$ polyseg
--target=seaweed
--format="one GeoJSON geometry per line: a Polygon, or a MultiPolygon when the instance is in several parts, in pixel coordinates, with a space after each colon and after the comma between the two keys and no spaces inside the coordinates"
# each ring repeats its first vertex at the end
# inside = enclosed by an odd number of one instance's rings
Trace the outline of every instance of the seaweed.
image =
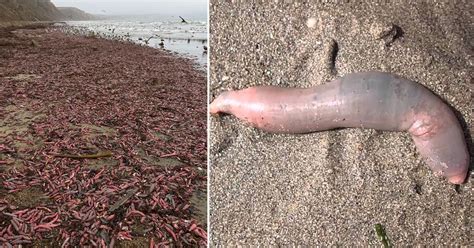
{"type": "Polygon", "coordinates": [[[391,248],[392,246],[392,245],[387,235],[386,234],[385,229],[380,223],[376,223],[374,228],[376,233],[377,237],[385,248],[391,248]]]}

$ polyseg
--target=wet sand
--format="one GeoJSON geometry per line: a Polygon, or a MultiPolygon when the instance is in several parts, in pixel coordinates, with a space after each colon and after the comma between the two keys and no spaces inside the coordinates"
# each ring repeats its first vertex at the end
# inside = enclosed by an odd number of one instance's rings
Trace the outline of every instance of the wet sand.
{"type": "MultiPolygon", "coordinates": [[[[457,188],[432,174],[420,157],[408,133],[355,129],[343,129],[300,135],[282,135],[270,134],[250,127],[230,116],[211,117],[210,160],[210,198],[211,245],[251,245],[356,246],[381,245],[373,228],[378,222],[383,226],[390,241],[396,246],[418,245],[427,246],[467,246],[472,243],[473,179],[457,188]]],[[[324,83],[352,72],[375,70],[397,74],[422,84],[437,94],[455,109],[463,127],[473,162],[472,129],[472,72],[474,63],[472,38],[473,6],[459,1],[434,4],[425,3],[373,4],[352,3],[346,4],[302,4],[296,1],[279,5],[249,4],[231,4],[211,0],[210,14],[211,46],[211,101],[222,91],[258,85],[276,85],[284,87],[308,87],[324,83]]]]}
{"type": "Polygon", "coordinates": [[[74,36],[63,33],[53,27],[42,24],[0,29],[0,209],[0,222],[1,242],[24,243],[40,247],[58,247],[65,243],[72,246],[114,244],[119,247],[144,247],[152,243],[203,246],[207,243],[206,196],[207,141],[206,136],[206,75],[196,68],[191,60],[175,56],[171,53],[129,43],[102,39],[92,36],[74,36]],[[70,159],[62,156],[80,156],[106,154],[98,159],[70,159]]]}

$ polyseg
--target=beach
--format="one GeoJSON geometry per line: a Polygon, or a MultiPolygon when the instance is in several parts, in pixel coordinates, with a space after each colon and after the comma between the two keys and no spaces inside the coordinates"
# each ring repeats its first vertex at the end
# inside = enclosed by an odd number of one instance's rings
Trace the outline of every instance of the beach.
{"type": "Polygon", "coordinates": [[[206,190],[207,147],[206,130],[206,73],[196,68],[196,62],[170,52],[123,41],[102,39],[94,35],[72,35],[61,32],[62,28],[46,24],[35,24],[24,26],[0,28],[0,142],[0,224],[1,242],[16,245],[21,244],[35,247],[90,246],[142,247],[152,245],[203,246],[207,245],[206,190]]]}
{"type": "MultiPolygon", "coordinates": [[[[369,129],[346,128],[307,134],[272,134],[253,128],[234,117],[221,115],[211,117],[210,130],[210,246],[345,246],[382,246],[375,228],[382,226],[392,246],[469,246],[472,242],[473,181],[471,176],[464,185],[455,186],[434,175],[419,155],[409,134],[405,132],[386,132],[369,129]]],[[[404,1],[390,4],[358,3],[337,1],[311,4],[298,1],[280,1],[276,4],[234,3],[210,1],[210,42],[212,50],[210,57],[210,102],[225,90],[236,90],[258,85],[273,85],[283,87],[309,87],[325,83],[353,72],[370,71],[389,72],[422,84],[439,96],[454,109],[463,129],[468,146],[472,171],[472,71],[474,63],[472,55],[472,37],[473,6],[462,1],[429,3],[404,1]]]]}
{"type": "Polygon", "coordinates": [[[149,46],[158,49],[164,49],[184,57],[189,58],[196,62],[197,67],[205,71],[207,70],[207,51],[203,48],[208,46],[207,27],[207,22],[204,20],[188,20],[184,23],[177,17],[174,18],[150,15],[151,16],[127,16],[109,17],[103,20],[87,21],[67,21],[68,27],[73,27],[83,33],[88,33],[93,32],[102,37],[110,39],[116,39],[129,40],[137,44],[149,46]]]}

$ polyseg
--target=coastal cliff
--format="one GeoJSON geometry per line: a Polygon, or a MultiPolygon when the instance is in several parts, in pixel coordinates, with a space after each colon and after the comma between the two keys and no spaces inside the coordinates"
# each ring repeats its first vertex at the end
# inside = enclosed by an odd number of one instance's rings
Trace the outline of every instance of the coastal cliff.
{"type": "Polygon", "coordinates": [[[79,21],[84,20],[89,20],[98,19],[95,16],[85,12],[77,8],[73,7],[57,7],[57,8],[61,13],[62,14],[64,19],[67,20],[75,20],[79,21]]]}
{"type": "Polygon", "coordinates": [[[74,20],[79,20],[94,19],[94,16],[86,13],[76,8],[58,8],[49,0],[0,0],[0,22],[23,21],[51,21],[74,20]]]}

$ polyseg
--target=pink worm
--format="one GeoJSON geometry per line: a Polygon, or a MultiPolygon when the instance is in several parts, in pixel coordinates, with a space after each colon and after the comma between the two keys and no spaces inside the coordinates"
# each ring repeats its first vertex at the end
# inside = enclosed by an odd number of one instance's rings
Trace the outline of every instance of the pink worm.
{"type": "Polygon", "coordinates": [[[408,131],[411,135],[418,150],[428,166],[438,175],[444,175],[452,184],[462,184],[465,180],[468,172],[469,156],[462,129],[456,117],[448,105],[422,85],[414,82],[388,73],[376,72],[363,72],[350,74],[326,84],[320,85],[310,88],[281,88],[273,86],[258,86],[236,91],[224,92],[213,101],[210,106],[211,114],[225,113],[233,115],[263,130],[276,133],[305,133],[347,127],[369,128],[390,131],[408,131]]]}

